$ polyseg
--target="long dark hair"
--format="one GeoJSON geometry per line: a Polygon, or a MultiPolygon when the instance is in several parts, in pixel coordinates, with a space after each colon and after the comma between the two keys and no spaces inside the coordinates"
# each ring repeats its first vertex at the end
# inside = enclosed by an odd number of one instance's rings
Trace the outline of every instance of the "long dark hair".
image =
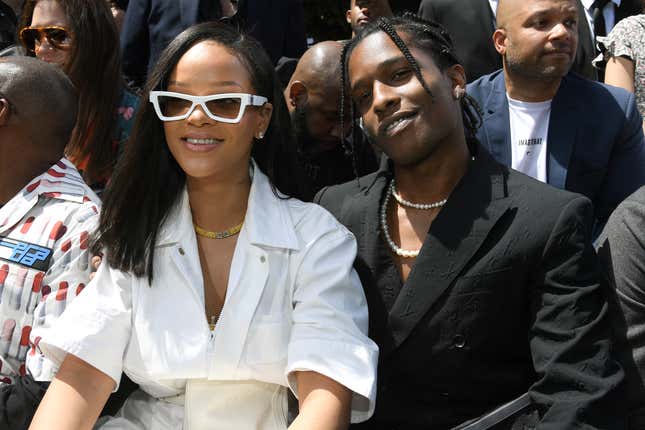
{"type": "MultiPolygon", "coordinates": [[[[370,35],[379,31],[386,33],[402,53],[412,68],[417,78],[427,93],[432,97],[432,93],[424,79],[419,65],[407,46],[398,33],[406,33],[409,37],[409,43],[429,54],[441,72],[445,71],[448,67],[460,63],[455,53],[453,42],[446,30],[437,23],[423,19],[412,13],[406,13],[402,16],[388,17],[381,17],[367,25],[360,33],[344,46],[341,56],[341,101],[340,108],[341,128],[344,115],[344,109],[347,86],[348,60],[353,50],[361,41],[370,35]]],[[[482,116],[481,109],[473,98],[466,94],[460,99],[466,140],[471,152],[474,152],[477,140],[476,133],[482,122],[482,116]]]]}
{"type": "MultiPolygon", "coordinates": [[[[105,0],[55,0],[64,10],[72,36],[72,44],[70,50],[70,61],[65,66],[64,70],[76,87],[79,95],[79,107],[76,126],[66,150],[66,154],[76,165],[87,160],[87,165],[83,173],[86,181],[91,184],[106,178],[110,174],[115,162],[115,152],[113,148],[113,137],[117,110],[122,88],[119,35],[110,10],[105,0]]],[[[19,30],[31,25],[34,9],[39,0],[26,0],[20,21],[19,30]]]]}
{"type": "Polygon", "coordinates": [[[297,181],[290,180],[291,171],[294,161],[287,155],[291,136],[288,113],[279,82],[269,57],[257,41],[224,24],[213,22],[193,26],[176,37],[162,53],[146,84],[141,104],[130,139],[120,164],[105,195],[95,247],[101,246],[107,250],[107,261],[112,267],[133,273],[137,276],[146,276],[152,281],[155,243],[160,229],[173,206],[177,204],[185,184],[185,174],[168,149],[163,127],[147,97],[151,90],[165,90],[171,73],[181,58],[191,47],[203,41],[213,41],[225,47],[240,60],[247,70],[256,94],[266,97],[273,106],[272,116],[262,144],[253,145],[252,156],[259,167],[281,191],[293,196],[299,196],[299,191],[293,187],[297,181]]]}

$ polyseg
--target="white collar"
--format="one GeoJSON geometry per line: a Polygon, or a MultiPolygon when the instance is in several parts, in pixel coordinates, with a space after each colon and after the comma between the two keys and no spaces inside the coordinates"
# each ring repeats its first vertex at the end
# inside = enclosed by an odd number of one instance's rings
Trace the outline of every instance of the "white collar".
{"type": "MultiPolygon", "coordinates": [[[[260,246],[298,250],[300,247],[293,222],[288,207],[290,201],[276,196],[267,176],[260,170],[253,159],[251,163],[252,181],[243,229],[249,243],[260,246]]],[[[179,202],[172,210],[160,231],[156,246],[162,246],[172,243],[178,243],[187,234],[194,234],[194,229],[187,190],[185,188],[179,202]]],[[[276,190],[280,196],[284,196],[276,190]]]]}
{"type": "MultiPolygon", "coordinates": [[[[590,10],[595,0],[581,0],[581,2],[585,8],[586,10],[590,10]]],[[[622,0],[611,0],[611,2],[615,4],[616,7],[620,7],[622,0]]]]}
{"type": "Polygon", "coordinates": [[[66,158],[62,158],[45,172],[32,180],[18,193],[0,209],[0,231],[4,231],[20,220],[38,201],[39,197],[43,196],[48,198],[72,202],[80,204],[86,201],[90,201],[100,208],[100,200],[85,183],[73,163],[66,158]]]}

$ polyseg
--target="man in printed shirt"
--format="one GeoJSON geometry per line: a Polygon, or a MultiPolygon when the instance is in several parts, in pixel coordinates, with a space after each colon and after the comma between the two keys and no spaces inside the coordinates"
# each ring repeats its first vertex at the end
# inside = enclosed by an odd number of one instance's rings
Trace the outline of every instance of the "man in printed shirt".
{"type": "Polygon", "coordinates": [[[25,57],[9,57],[0,62],[0,428],[26,428],[49,381],[56,371],[53,364],[41,357],[34,348],[39,339],[29,340],[32,328],[50,325],[82,290],[88,281],[90,271],[88,239],[98,220],[100,201],[84,182],[72,163],[63,157],[63,151],[74,127],[77,110],[77,99],[73,85],[63,73],[52,65],[25,57]]]}

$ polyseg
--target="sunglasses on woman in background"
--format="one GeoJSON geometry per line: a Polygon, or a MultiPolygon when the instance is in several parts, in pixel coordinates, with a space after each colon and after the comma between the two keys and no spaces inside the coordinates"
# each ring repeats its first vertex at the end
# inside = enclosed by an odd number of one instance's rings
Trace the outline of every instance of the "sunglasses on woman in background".
{"type": "Polygon", "coordinates": [[[26,27],[21,30],[19,36],[22,43],[27,50],[31,52],[35,51],[36,46],[41,44],[44,37],[48,42],[49,44],[58,49],[67,49],[71,44],[71,36],[68,30],[62,27],[56,26],[49,26],[45,27],[26,27]]]}

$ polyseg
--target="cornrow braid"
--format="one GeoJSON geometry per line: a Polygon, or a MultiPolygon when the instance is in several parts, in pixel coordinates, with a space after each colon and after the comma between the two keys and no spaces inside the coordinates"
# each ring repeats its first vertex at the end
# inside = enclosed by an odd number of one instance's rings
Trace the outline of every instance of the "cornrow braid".
{"type": "MultiPolygon", "coordinates": [[[[412,13],[406,12],[403,16],[387,17],[382,17],[369,24],[343,48],[341,55],[341,117],[343,112],[347,87],[347,78],[348,68],[347,61],[353,50],[361,41],[370,35],[379,31],[384,31],[402,53],[412,68],[417,78],[426,92],[434,99],[434,97],[422,75],[421,68],[408,47],[399,34],[404,33],[409,36],[409,43],[429,53],[442,73],[447,68],[460,62],[454,51],[454,46],[451,38],[446,30],[438,23],[424,19],[412,13]]],[[[475,152],[477,143],[476,134],[482,123],[482,111],[476,101],[466,93],[460,100],[466,141],[472,154],[475,152]]]]}
{"type": "MultiPolygon", "coordinates": [[[[355,150],[356,132],[354,125],[354,108],[353,103],[349,103],[350,109],[350,126],[351,146],[347,147],[344,134],[345,126],[345,103],[347,83],[347,75],[345,71],[344,61],[346,57],[349,44],[345,44],[342,49],[341,54],[341,61],[340,65],[341,69],[340,104],[339,108],[341,137],[340,136],[341,143],[346,155],[351,157],[353,172],[358,182],[359,175],[357,165],[357,155],[355,150]]],[[[360,188],[360,182],[358,184],[360,188]]]]}

